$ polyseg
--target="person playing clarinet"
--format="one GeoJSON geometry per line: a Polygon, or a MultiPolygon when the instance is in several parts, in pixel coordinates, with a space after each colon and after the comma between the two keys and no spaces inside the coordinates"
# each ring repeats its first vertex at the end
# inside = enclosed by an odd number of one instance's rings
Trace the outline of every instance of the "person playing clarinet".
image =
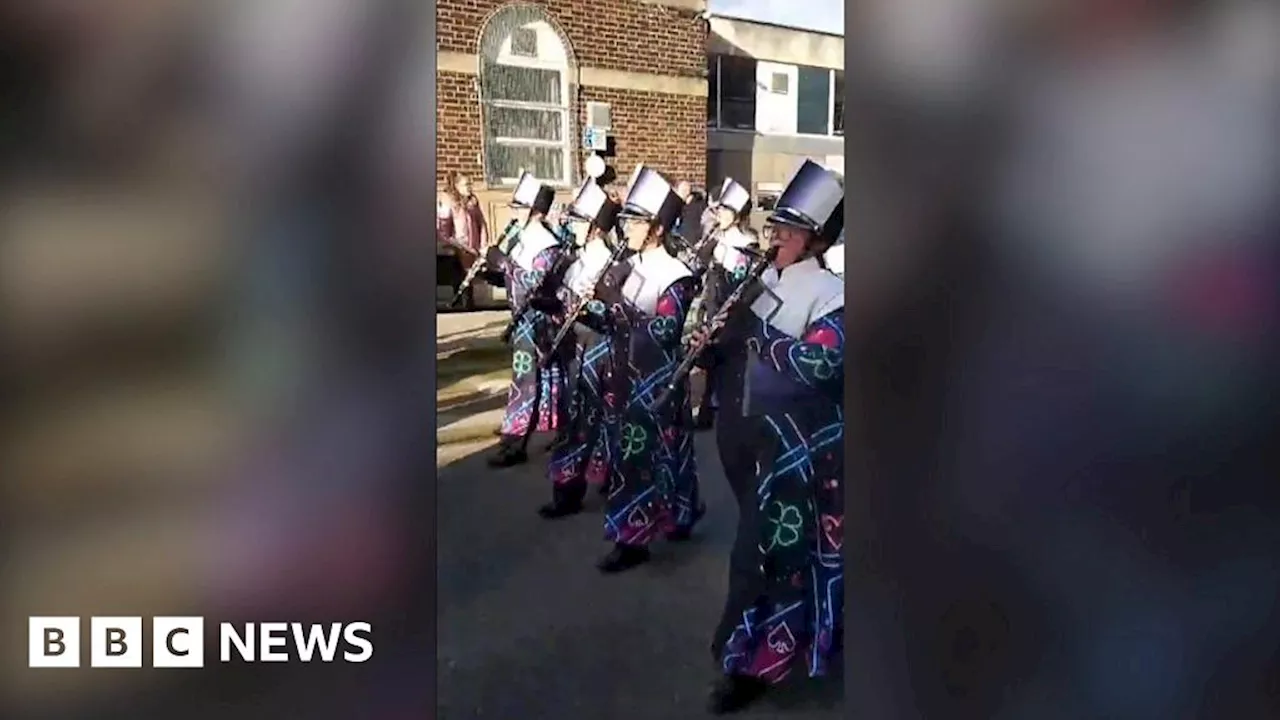
{"type": "Polygon", "coordinates": [[[824,676],[837,649],[842,609],[843,442],[843,282],[824,267],[821,257],[843,229],[843,183],[838,176],[807,159],[786,187],[769,221],[773,231],[773,264],[731,310],[721,331],[712,338],[724,362],[719,388],[722,408],[717,427],[718,452],[740,510],[737,535],[731,552],[729,586],[722,615],[711,648],[721,671],[709,698],[709,711],[720,714],[743,709],[788,675],[824,676]]]}
{"type": "Polygon", "coordinates": [[[609,477],[606,493],[606,537],[614,546],[597,564],[604,573],[619,573],[646,562],[650,558],[649,544],[660,534],[673,541],[687,540],[705,511],[700,496],[687,398],[672,404],[674,412],[657,408],[656,397],[668,383],[681,355],[681,329],[694,293],[695,281],[691,270],[675,257],[678,251],[671,230],[684,205],[667,180],[650,168],[638,166],[633,174],[621,213],[628,242],[637,252],[626,262],[617,264],[606,274],[596,296],[608,307],[613,354],[614,382],[605,386],[606,403],[617,403],[619,426],[611,438],[609,477]]]}
{"type": "Polygon", "coordinates": [[[496,247],[487,255],[496,263],[490,270],[497,270],[499,265],[504,273],[508,299],[513,315],[509,329],[509,337],[512,348],[512,379],[500,432],[501,438],[498,449],[488,462],[492,467],[508,467],[526,462],[528,442],[533,432],[558,430],[561,421],[560,412],[563,390],[563,370],[559,361],[544,368],[538,359],[546,352],[552,335],[559,324],[556,319],[536,308],[533,298],[553,291],[564,268],[564,251],[559,240],[544,221],[554,199],[554,191],[525,172],[513,193],[512,208],[526,208],[529,215],[510,251],[503,257],[496,247]]]}
{"type": "MultiPolygon", "coordinates": [[[[572,326],[561,331],[565,336],[563,343],[573,348],[567,384],[571,396],[565,441],[553,449],[547,466],[552,488],[552,500],[537,510],[547,520],[580,513],[588,486],[604,488],[609,467],[610,439],[618,427],[617,393],[606,393],[605,388],[616,384],[617,370],[612,363],[613,355],[605,306],[595,295],[596,287],[612,265],[624,259],[628,252],[624,237],[609,238],[615,229],[620,208],[593,179],[587,179],[566,211],[569,219],[587,224],[586,242],[566,272],[558,304],[569,311],[564,321],[572,326]]],[[[563,315],[564,309],[547,308],[563,315]]]]}
{"type": "MultiPolygon", "coordinates": [[[[737,284],[743,281],[754,257],[759,251],[758,237],[750,230],[748,222],[752,205],[749,191],[731,178],[727,178],[709,208],[711,237],[700,249],[698,263],[705,271],[703,275],[704,286],[700,298],[700,316],[707,317],[713,316],[725,298],[737,284]]],[[[704,389],[694,421],[696,430],[712,429],[717,408],[716,385],[719,365],[713,347],[699,363],[704,371],[704,389]]]]}

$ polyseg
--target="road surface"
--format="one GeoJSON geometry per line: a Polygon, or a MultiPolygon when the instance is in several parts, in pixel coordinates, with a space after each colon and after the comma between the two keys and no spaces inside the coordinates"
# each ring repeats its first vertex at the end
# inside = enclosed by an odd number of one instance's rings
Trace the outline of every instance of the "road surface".
{"type": "MultiPolygon", "coordinates": [[[[535,452],[528,465],[493,471],[483,463],[490,449],[480,444],[441,449],[438,488],[438,683],[440,719],[493,718],[504,720],[567,720],[574,718],[681,720],[703,717],[706,692],[715,669],[707,646],[721,607],[736,511],[716,456],[713,433],[701,433],[697,449],[709,511],[692,542],[682,545],[659,544],[651,564],[618,576],[604,577],[594,567],[595,560],[609,548],[603,540],[599,498],[593,493],[585,513],[555,522],[538,518],[536,508],[548,498],[543,437],[534,439],[535,452]]],[[[834,720],[843,716],[837,681],[818,688],[801,687],[738,717],[834,720]]]]}

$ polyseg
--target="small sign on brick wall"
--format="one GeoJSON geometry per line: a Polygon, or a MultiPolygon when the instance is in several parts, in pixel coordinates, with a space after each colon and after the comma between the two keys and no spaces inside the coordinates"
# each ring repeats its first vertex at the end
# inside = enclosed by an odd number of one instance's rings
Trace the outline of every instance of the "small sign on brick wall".
{"type": "Polygon", "coordinates": [[[591,151],[600,152],[607,150],[607,131],[603,128],[591,126],[584,126],[583,130],[582,145],[583,149],[591,151]]]}

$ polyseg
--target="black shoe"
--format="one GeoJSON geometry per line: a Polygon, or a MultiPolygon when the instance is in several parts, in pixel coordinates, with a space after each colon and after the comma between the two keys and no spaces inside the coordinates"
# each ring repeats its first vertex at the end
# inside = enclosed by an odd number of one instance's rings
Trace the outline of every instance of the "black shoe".
{"type": "Polygon", "coordinates": [[[694,429],[698,431],[711,430],[714,426],[715,410],[708,407],[704,407],[699,410],[694,421],[694,429]]]}
{"type": "Polygon", "coordinates": [[[730,714],[744,709],[764,695],[768,688],[767,684],[756,678],[738,675],[730,675],[722,678],[715,683],[708,699],[707,709],[709,713],[717,715],[730,714]]]}
{"type": "Polygon", "coordinates": [[[577,514],[583,511],[583,506],[581,502],[570,502],[566,501],[558,502],[553,501],[541,506],[538,510],[538,514],[545,519],[557,519],[577,514]]]}
{"type": "Polygon", "coordinates": [[[567,434],[557,434],[550,443],[549,442],[545,449],[548,452],[552,452],[564,446],[568,442],[568,438],[567,434]]]}
{"type": "Polygon", "coordinates": [[[690,540],[692,536],[693,529],[705,514],[706,510],[705,505],[701,505],[693,512],[693,517],[688,526],[682,527],[667,533],[666,536],[667,540],[673,542],[682,542],[690,540]]]}
{"type": "Polygon", "coordinates": [[[489,458],[488,463],[491,467],[498,468],[505,468],[525,463],[528,459],[527,452],[523,449],[507,447],[502,447],[493,456],[489,458]]]}
{"type": "Polygon", "coordinates": [[[603,573],[610,574],[620,573],[638,566],[650,560],[650,553],[648,547],[630,545],[616,544],[613,550],[602,558],[597,564],[597,568],[603,573]]]}

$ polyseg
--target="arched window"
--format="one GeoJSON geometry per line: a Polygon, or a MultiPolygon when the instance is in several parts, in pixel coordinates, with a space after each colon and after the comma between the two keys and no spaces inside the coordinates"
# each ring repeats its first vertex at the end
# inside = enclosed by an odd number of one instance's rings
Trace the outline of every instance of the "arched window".
{"type": "Polygon", "coordinates": [[[541,180],[551,185],[572,186],[574,179],[574,132],[572,107],[574,59],[565,38],[540,6],[518,3],[501,8],[485,25],[480,38],[480,86],[485,137],[484,160],[486,180],[489,184],[513,184],[524,170],[541,180]]]}

